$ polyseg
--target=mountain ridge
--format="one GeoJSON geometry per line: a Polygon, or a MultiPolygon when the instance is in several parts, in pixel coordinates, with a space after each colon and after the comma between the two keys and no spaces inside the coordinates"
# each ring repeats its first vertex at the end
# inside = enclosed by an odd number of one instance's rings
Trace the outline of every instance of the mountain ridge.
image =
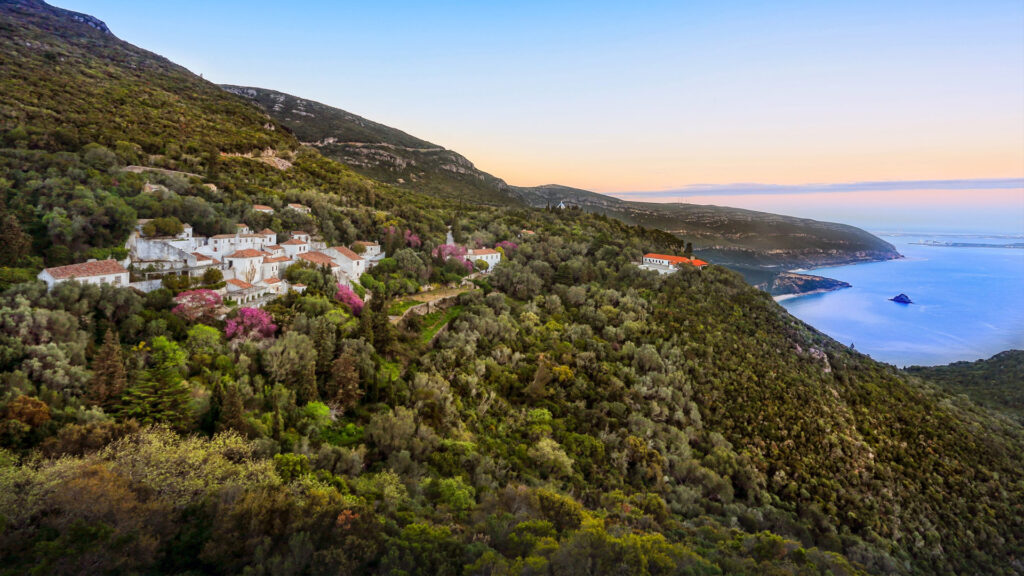
{"type": "Polygon", "coordinates": [[[535,207],[553,206],[563,203],[612,217],[630,224],[659,228],[693,242],[696,254],[734,268],[761,282],[763,274],[793,268],[811,268],[897,258],[899,252],[890,244],[854,226],[743,209],[693,204],[635,202],[558,184],[535,186],[512,186],[500,178],[477,169],[465,156],[401,131],[333,107],[277,91],[253,87],[222,85],[225,90],[251,99],[282,124],[290,127],[303,142],[373,178],[461,201],[471,200],[489,204],[520,204],[535,207]],[[802,246],[791,241],[795,237],[801,238],[802,246]]]}

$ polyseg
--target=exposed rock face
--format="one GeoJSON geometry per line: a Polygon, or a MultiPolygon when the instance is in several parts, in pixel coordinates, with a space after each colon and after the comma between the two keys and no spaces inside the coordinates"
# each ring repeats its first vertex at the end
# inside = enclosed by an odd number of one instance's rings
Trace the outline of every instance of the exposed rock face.
{"type": "Polygon", "coordinates": [[[93,16],[52,6],[40,0],[8,0],[4,3],[9,3],[22,10],[39,13],[47,13],[68,19],[87,26],[105,34],[113,34],[104,22],[93,16]]]}

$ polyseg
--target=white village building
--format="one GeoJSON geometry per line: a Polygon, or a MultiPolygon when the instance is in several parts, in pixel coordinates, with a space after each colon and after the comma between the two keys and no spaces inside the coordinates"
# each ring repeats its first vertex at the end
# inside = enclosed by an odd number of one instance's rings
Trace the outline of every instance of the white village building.
{"type": "Polygon", "coordinates": [[[44,269],[36,277],[47,283],[47,289],[51,289],[57,284],[72,280],[84,283],[100,285],[105,284],[127,287],[129,283],[129,272],[116,260],[110,259],[106,260],[92,260],[82,263],[44,269]]]}
{"type": "Polygon", "coordinates": [[[482,260],[487,263],[488,266],[484,272],[489,272],[501,262],[501,253],[496,250],[487,248],[482,248],[478,249],[471,249],[467,250],[466,259],[473,263],[475,265],[476,260],[482,260]]]}

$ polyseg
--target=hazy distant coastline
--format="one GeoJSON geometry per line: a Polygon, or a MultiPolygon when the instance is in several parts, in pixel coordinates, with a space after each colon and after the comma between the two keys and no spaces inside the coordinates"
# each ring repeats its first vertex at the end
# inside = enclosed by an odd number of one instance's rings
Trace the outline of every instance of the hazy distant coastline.
{"type": "Polygon", "coordinates": [[[909,244],[924,246],[945,247],[968,248],[997,248],[1024,249],[1024,243],[1011,243],[1007,244],[997,243],[979,243],[957,242],[922,241],[918,242],[912,242],[909,244]]]}

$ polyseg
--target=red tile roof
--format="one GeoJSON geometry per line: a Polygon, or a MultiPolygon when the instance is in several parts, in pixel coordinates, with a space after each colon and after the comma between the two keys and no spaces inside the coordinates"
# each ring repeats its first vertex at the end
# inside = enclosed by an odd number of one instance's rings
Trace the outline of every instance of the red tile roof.
{"type": "Polygon", "coordinates": [[[211,237],[213,239],[227,239],[234,238],[238,235],[234,234],[218,234],[211,237]]]}
{"type": "Polygon", "coordinates": [[[196,252],[191,253],[198,259],[196,260],[213,260],[212,257],[196,252]]]}
{"type": "Polygon", "coordinates": [[[708,263],[702,260],[686,258],[686,257],[650,253],[645,255],[644,258],[659,259],[668,261],[671,264],[688,264],[699,267],[708,265],[708,263]]]}
{"type": "Polygon", "coordinates": [[[268,228],[266,228],[259,233],[262,235],[275,234],[276,236],[276,232],[268,228]]]}
{"type": "Polygon", "coordinates": [[[251,207],[255,210],[272,210],[272,208],[271,207],[266,205],[255,204],[251,207]]]}
{"type": "Polygon", "coordinates": [[[276,284],[281,282],[282,281],[278,278],[272,277],[271,278],[267,278],[262,281],[266,284],[276,284]]]}
{"type": "Polygon", "coordinates": [[[476,256],[480,255],[484,255],[499,254],[499,252],[495,250],[486,248],[482,248],[480,249],[474,249],[468,251],[468,255],[476,256]]]}
{"type": "Polygon", "coordinates": [[[43,270],[55,279],[81,278],[126,273],[128,272],[117,260],[107,259],[109,260],[95,261],[50,268],[43,270]]]}
{"type": "Polygon", "coordinates": [[[263,253],[257,250],[251,249],[244,249],[233,252],[233,253],[225,257],[227,258],[254,258],[263,256],[263,253]]]}
{"type": "Polygon", "coordinates": [[[671,264],[690,263],[690,259],[685,257],[669,255],[657,254],[653,253],[649,253],[644,256],[645,259],[655,259],[666,260],[671,264]]]}
{"type": "Polygon", "coordinates": [[[272,251],[282,250],[281,246],[279,245],[273,244],[275,245],[268,245],[267,244],[266,249],[272,251]]]}
{"type": "Polygon", "coordinates": [[[291,240],[286,241],[281,244],[282,246],[289,245],[306,245],[307,243],[306,241],[294,239],[289,239],[291,240]]]}
{"type": "Polygon", "coordinates": [[[359,261],[363,260],[363,258],[350,249],[344,246],[338,246],[330,248],[352,261],[359,261]]]}
{"type": "Polygon", "coordinates": [[[291,231],[290,234],[291,236],[302,235],[308,236],[309,234],[308,232],[302,231],[291,231]]]}
{"type": "Polygon", "coordinates": [[[237,287],[241,289],[245,289],[252,288],[252,285],[246,282],[233,278],[226,281],[226,283],[237,287]]]}
{"type": "Polygon", "coordinates": [[[334,261],[328,256],[320,252],[308,252],[299,254],[298,257],[317,265],[323,265],[331,267],[336,265],[334,261]]]}
{"type": "Polygon", "coordinates": [[[273,263],[277,263],[291,261],[287,256],[281,256],[279,257],[264,257],[263,262],[264,264],[273,263]]]}

